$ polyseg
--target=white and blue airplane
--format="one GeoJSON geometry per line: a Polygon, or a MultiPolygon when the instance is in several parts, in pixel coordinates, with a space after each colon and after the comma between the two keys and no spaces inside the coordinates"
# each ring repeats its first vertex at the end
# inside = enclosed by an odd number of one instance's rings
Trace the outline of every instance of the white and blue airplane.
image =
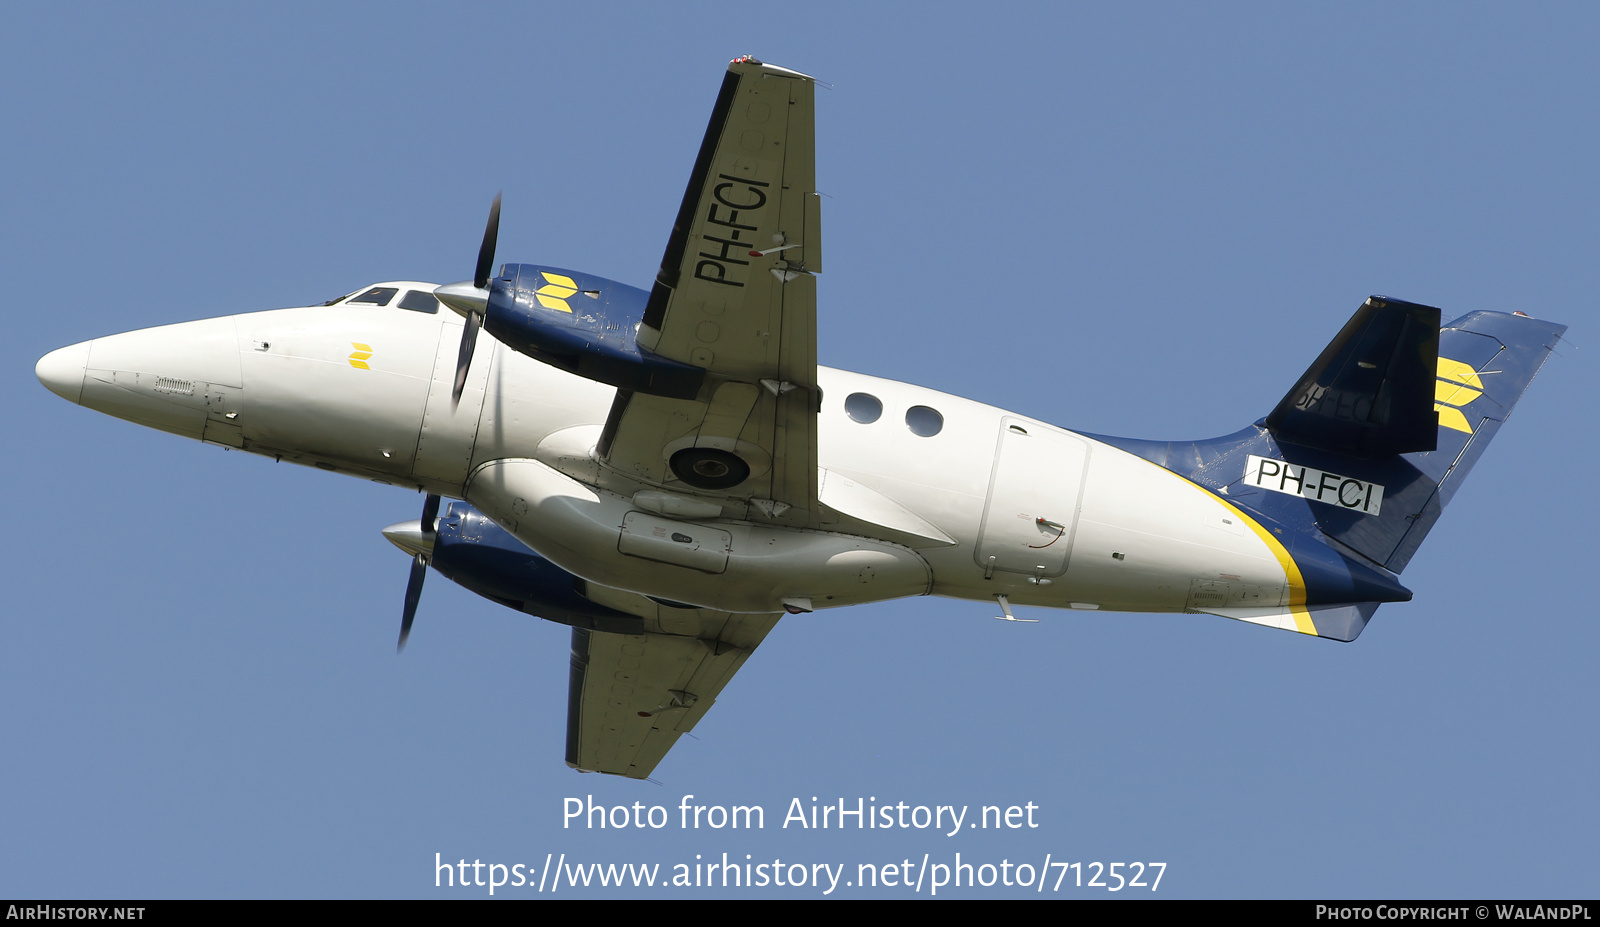
{"type": "Polygon", "coordinates": [[[1083,434],[929,389],[817,366],[815,275],[822,270],[820,211],[814,180],[814,80],[745,56],[730,63],[653,287],[647,291],[569,269],[494,262],[500,203],[496,199],[470,283],[383,282],[327,303],[176,324],[89,340],[48,353],[35,368],[43,385],[72,402],[166,432],[426,493],[421,519],[383,532],[413,558],[399,641],[407,642],[427,567],[496,602],[573,628],[566,760],[573,768],[645,778],[695,723],[782,615],[929,593],[988,602],[1011,621],[1013,605],[1110,611],[1207,613],[1334,640],[1355,640],[1380,604],[1411,599],[1399,575],[1566,328],[1517,313],[1474,312],[1442,325],[1440,309],[1372,296],[1266,417],[1233,434],[1202,441],[1147,441],[1083,434]]]}

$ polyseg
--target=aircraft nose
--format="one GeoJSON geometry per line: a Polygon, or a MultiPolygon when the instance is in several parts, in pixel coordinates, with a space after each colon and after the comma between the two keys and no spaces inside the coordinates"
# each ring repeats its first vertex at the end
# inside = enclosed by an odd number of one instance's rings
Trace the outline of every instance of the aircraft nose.
{"type": "Polygon", "coordinates": [[[232,447],[243,447],[242,423],[238,421],[244,395],[235,318],[226,317],[109,335],[54,351],[37,362],[36,373],[43,384],[54,392],[82,406],[149,427],[232,447]]]}
{"type": "Polygon", "coordinates": [[[36,364],[36,375],[43,385],[57,395],[74,403],[80,403],[84,379],[92,341],[79,343],[55,350],[43,356],[36,364]]]}

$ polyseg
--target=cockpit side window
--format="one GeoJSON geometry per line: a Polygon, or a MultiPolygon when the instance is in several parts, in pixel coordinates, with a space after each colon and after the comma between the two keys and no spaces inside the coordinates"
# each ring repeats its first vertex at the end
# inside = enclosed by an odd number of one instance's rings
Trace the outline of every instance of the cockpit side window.
{"type": "Polygon", "coordinates": [[[383,306],[387,306],[399,290],[394,287],[374,287],[351,299],[347,302],[352,305],[357,304],[383,306]]]}
{"type": "Polygon", "coordinates": [[[427,313],[437,313],[439,308],[439,300],[430,293],[423,291],[411,290],[399,301],[398,308],[427,313]]]}

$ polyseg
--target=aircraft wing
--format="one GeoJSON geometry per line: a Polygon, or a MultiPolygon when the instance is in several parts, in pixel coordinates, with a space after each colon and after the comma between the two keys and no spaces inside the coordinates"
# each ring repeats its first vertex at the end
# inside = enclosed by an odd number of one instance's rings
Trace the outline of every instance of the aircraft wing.
{"type": "Polygon", "coordinates": [[[605,604],[647,614],[644,634],[621,634],[573,627],[566,763],[575,769],[646,779],[682,734],[692,730],[730,679],[778,621],[779,615],[732,614],[707,610],[660,606],[640,595],[590,587],[591,595],[605,604]]]}
{"type": "Polygon", "coordinates": [[[704,368],[707,376],[697,398],[680,400],[620,389],[597,449],[606,466],[626,477],[751,506],[752,515],[799,527],[819,525],[817,498],[816,272],[820,271],[820,215],[814,177],[814,81],[807,76],[742,57],[729,66],[637,335],[638,346],[665,358],[704,368]]]}

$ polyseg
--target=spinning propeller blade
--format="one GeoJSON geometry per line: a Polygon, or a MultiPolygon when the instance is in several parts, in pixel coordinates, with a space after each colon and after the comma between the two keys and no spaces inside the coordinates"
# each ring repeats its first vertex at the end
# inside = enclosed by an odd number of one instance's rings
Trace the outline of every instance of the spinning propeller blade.
{"type": "Polygon", "coordinates": [[[402,653],[406,645],[419,601],[427,570],[427,562],[424,555],[415,555],[410,571],[405,597],[401,629],[397,646],[397,653],[402,653]]]}
{"type": "Polygon", "coordinates": [[[402,549],[414,555],[404,602],[402,622],[396,653],[403,652],[413,623],[436,536],[435,526],[441,498],[435,494],[427,494],[421,520],[417,523],[404,523],[391,526],[383,531],[385,536],[402,549]]]}
{"type": "Polygon", "coordinates": [[[474,279],[474,285],[480,289],[487,287],[492,269],[496,249],[502,197],[498,192],[493,203],[478,257],[474,279]]]}
{"type": "Polygon", "coordinates": [[[464,388],[475,345],[476,336],[481,325],[482,313],[475,310],[467,315],[460,344],[456,369],[452,390],[452,410],[458,407],[464,388]]]}
{"type": "MultiPolygon", "coordinates": [[[[487,289],[494,262],[501,208],[501,195],[497,194],[493,202],[478,256],[472,285],[481,292],[487,289]]],[[[452,410],[458,406],[464,387],[478,331],[482,324],[484,310],[474,306],[467,312],[452,391],[452,410]]],[[[485,307],[488,295],[484,293],[484,303],[485,307]]]]}

